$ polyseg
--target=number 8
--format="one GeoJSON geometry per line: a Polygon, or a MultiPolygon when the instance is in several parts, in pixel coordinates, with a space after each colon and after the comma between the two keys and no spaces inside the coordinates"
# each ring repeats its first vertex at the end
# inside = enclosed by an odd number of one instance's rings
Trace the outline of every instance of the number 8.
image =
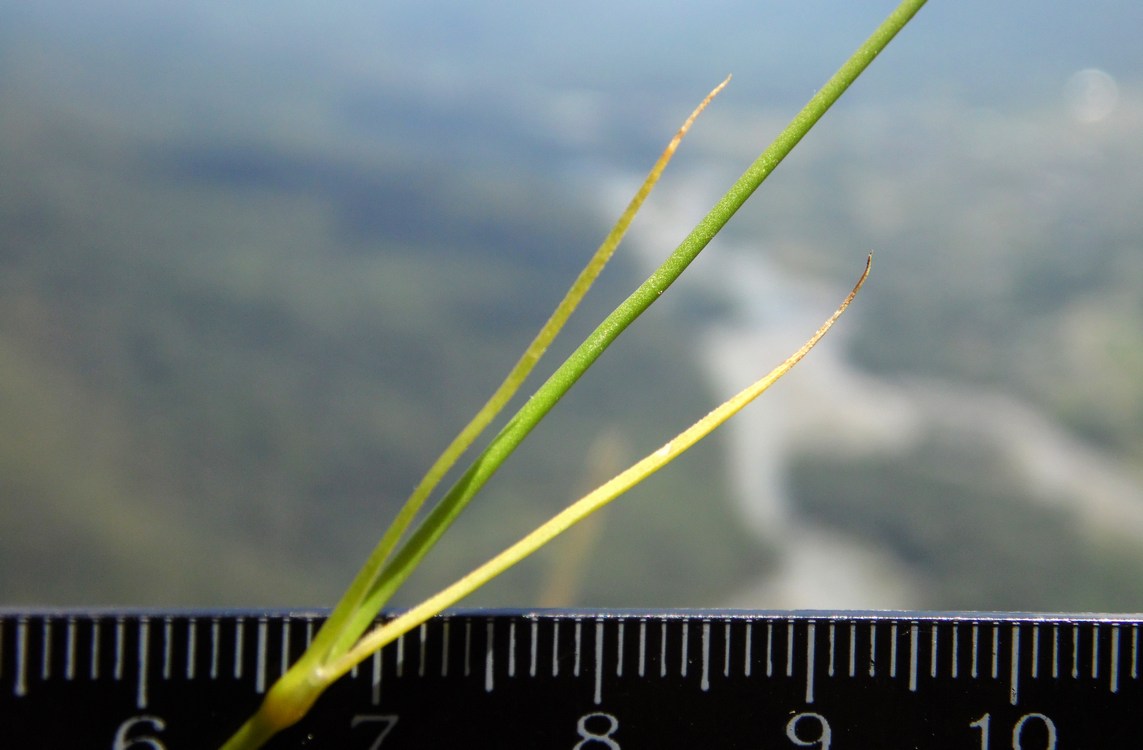
{"type": "Polygon", "coordinates": [[[578,734],[582,739],[574,746],[573,750],[584,750],[589,747],[601,745],[609,750],[621,750],[620,745],[611,737],[619,728],[618,719],[613,715],[602,712],[595,712],[580,717],[577,724],[578,734]],[[607,723],[607,727],[602,733],[591,731],[588,727],[588,722],[593,719],[601,719],[607,723]]]}

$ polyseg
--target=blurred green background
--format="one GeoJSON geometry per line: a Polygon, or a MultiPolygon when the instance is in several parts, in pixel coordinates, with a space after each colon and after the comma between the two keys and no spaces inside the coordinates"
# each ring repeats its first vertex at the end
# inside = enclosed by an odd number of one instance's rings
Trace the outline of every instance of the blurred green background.
{"type": "MultiPolygon", "coordinates": [[[[423,470],[498,383],[686,114],[729,71],[735,81],[699,122],[626,245],[537,375],[543,376],[674,244],[894,4],[836,2],[606,3],[155,3],[0,0],[0,605],[324,606],[333,602],[423,470]]],[[[795,349],[843,297],[873,247],[875,276],[838,329],[786,380],[716,437],[607,511],[593,527],[541,554],[470,602],[503,605],[835,607],[1140,610],[1143,590],[1143,59],[1136,38],[1143,7],[1133,3],[932,2],[790,158],[683,280],[620,340],[508,464],[400,598],[407,603],[483,560],[612,471],[649,451],[795,349]]]]}

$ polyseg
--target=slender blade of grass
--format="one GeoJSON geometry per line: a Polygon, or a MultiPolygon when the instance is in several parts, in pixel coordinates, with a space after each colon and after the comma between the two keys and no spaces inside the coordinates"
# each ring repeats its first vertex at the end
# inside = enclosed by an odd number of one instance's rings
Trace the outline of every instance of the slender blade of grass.
{"type": "Polygon", "coordinates": [[[387,560],[427,499],[442,479],[515,394],[589,290],[613,255],[633,220],[697,118],[713,99],[731,81],[729,76],[707,95],[686,119],[657,160],[624,211],[539,332],[495,392],[436,460],[415,488],[305,653],[273,687],[260,711],[224,747],[234,750],[258,747],[276,732],[300,718],[328,683],[326,664],[344,655],[372,622],[380,603],[367,618],[360,615],[371,607],[364,600],[377,586],[387,560]]]}
{"type": "Polygon", "coordinates": [[[458,434],[426,473],[388,528],[367,562],[325,626],[326,635],[318,634],[320,647],[328,647],[331,653],[339,653],[353,645],[363,630],[356,627],[350,615],[360,607],[383,573],[383,566],[429,496],[446,474],[516,393],[611,259],[633,220],[676,152],[682,140],[697,118],[713,99],[730,81],[729,76],[709,93],[687,118],[659,157],[622,214],[546,322],[498,388],[473,418],[458,434]]]}
{"type": "MultiPolygon", "coordinates": [[[[345,664],[344,657],[358,637],[371,624],[386,601],[405,580],[475,494],[539,422],[616,338],[676,280],[791,150],[927,1],[903,0],[738,179],[664,263],[601,324],[515,414],[394,555],[392,551],[402,533],[386,535],[331,616],[330,621],[300,660],[272,687],[260,708],[224,746],[224,750],[254,750],[279,730],[299,720],[334,677],[331,666],[345,664]]],[[[688,431],[659,451],[672,455],[675,445],[688,431]]],[[[453,462],[465,451],[463,447],[444,462],[453,462]]],[[[416,514],[414,509],[402,523],[407,527],[416,514]]],[[[431,485],[439,482],[444,473],[427,479],[431,485]]]]}
{"type": "Polygon", "coordinates": [[[838,308],[798,350],[770,372],[729,399],[667,443],[562,511],[498,555],[435,595],[368,633],[344,658],[330,667],[330,676],[336,679],[379,649],[467,596],[545,545],[557,536],[602,508],[684,453],[759,396],[803,359],[848,308],[868,277],[872,258],[870,253],[865,267],[854,287],[838,308]]]}
{"type": "Polygon", "coordinates": [[[363,603],[362,620],[370,619],[391,597],[477,493],[518,446],[618,336],[671,286],[676,280],[768,176],[923,5],[926,0],[904,0],[813,97],[660,266],[593,331],[508,422],[424,520],[381,573],[363,603]]]}

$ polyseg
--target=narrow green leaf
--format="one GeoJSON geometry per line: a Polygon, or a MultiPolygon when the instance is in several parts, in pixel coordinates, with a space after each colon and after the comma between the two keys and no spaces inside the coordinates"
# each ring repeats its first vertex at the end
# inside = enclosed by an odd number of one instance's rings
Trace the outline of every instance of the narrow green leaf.
{"type": "Polygon", "coordinates": [[[870,254],[863,272],[850,293],[838,308],[801,348],[766,375],[720,405],[672,440],[571,505],[500,554],[435,595],[368,633],[343,659],[330,667],[330,675],[335,678],[347,672],[374,652],[454,604],[544,546],[557,536],[605,506],[681,455],[754,400],[794,367],[820,340],[846,310],[868,277],[872,256],[870,254]]]}
{"type": "MultiPolygon", "coordinates": [[[[352,647],[355,658],[377,644],[375,640],[353,646],[383,606],[473,497],[517,446],[607,348],[643,312],[667,290],[775,168],[923,5],[926,0],[904,0],[826,83],[688,235],[668,259],[599,326],[518,411],[395,554],[393,550],[433,488],[510,397],[551,340],[534,345],[509,376],[503,402],[498,401],[499,391],[473,421],[471,436],[467,427],[430,471],[334,611],[322,632],[296,665],[276,683],[255,715],[224,746],[224,750],[254,750],[279,730],[297,721],[349,660],[346,655],[352,647]]],[[[647,473],[657,470],[656,462],[690,446],[688,430],[636,468],[647,473]]]]}
{"type": "Polygon", "coordinates": [[[472,499],[508,457],[618,336],[668,289],[758,187],[926,1],[904,0],[826,83],[706,215],[661,266],[596,328],[518,411],[433,510],[386,567],[364,603],[363,619],[378,611],[407,578],[472,499]]]}

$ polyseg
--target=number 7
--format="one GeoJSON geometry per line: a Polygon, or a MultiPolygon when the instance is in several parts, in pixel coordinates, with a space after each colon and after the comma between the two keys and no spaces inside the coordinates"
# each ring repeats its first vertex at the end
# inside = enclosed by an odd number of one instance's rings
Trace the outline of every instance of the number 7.
{"type": "Polygon", "coordinates": [[[361,724],[374,723],[379,723],[383,724],[382,728],[374,741],[370,746],[369,750],[379,750],[386,737],[392,730],[398,722],[398,715],[394,714],[388,715],[379,715],[368,714],[354,716],[351,722],[351,728],[355,728],[361,724]]]}

